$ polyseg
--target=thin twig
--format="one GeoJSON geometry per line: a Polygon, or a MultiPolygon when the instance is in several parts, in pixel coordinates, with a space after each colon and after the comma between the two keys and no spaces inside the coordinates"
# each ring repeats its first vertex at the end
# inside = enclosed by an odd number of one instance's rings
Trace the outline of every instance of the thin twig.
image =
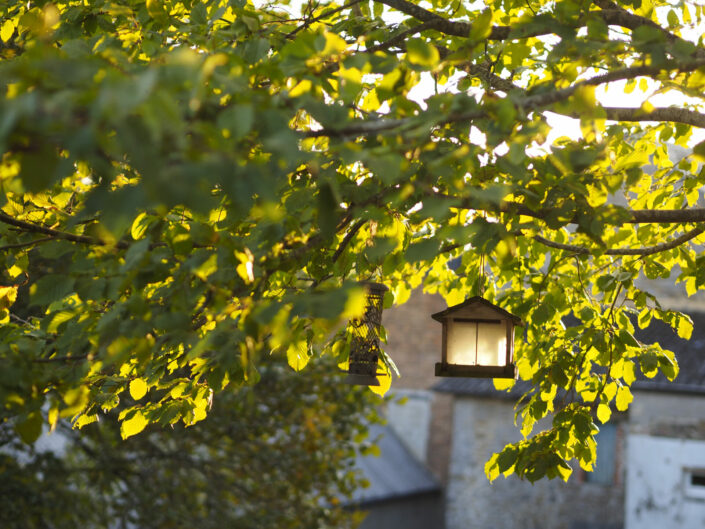
{"type": "Polygon", "coordinates": [[[0,246],[0,251],[20,248],[27,247],[42,243],[52,241],[57,239],[54,237],[43,237],[45,238],[35,239],[35,240],[22,243],[8,244],[9,245],[0,246]]]}
{"type": "Polygon", "coordinates": [[[331,259],[331,264],[334,264],[355,235],[362,227],[367,221],[366,219],[360,219],[354,224],[345,236],[336,250],[331,259]]]}
{"type": "Polygon", "coordinates": [[[293,30],[284,37],[289,40],[299,32],[305,29],[314,23],[320,20],[331,16],[341,11],[356,5],[363,0],[353,0],[349,2],[338,8],[333,9],[321,14],[317,17],[307,19],[304,23],[293,30]]]}
{"type": "MultiPolygon", "coordinates": [[[[61,239],[84,244],[103,246],[107,243],[99,239],[83,235],[78,235],[60,231],[37,224],[24,221],[15,218],[0,211],[0,222],[20,228],[25,231],[45,234],[57,239],[61,239]]],[[[120,242],[117,247],[124,247],[120,242]]]]}
{"type": "Polygon", "coordinates": [[[35,363],[44,363],[63,362],[80,361],[84,360],[88,358],[88,354],[83,355],[71,356],[56,357],[48,358],[38,358],[31,360],[35,363]]]}

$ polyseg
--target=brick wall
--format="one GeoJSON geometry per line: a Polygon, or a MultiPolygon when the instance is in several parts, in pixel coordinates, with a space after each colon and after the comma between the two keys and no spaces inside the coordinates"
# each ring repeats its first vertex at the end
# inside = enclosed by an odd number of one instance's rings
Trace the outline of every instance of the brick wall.
{"type": "Polygon", "coordinates": [[[434,365],[440,359],[441,347],[441,324],[432,319],[430,315],[447,307],[441,296],[424,294],[419,290],[415,290],[409,300],[403,305],[386,310],[383,315],[383,323],[387,331],[388,342],[385,348],[397,365],[402,377],[394,381],[394,387],[401,387],[411,389],[429,389],[435,384],[434,365]]]}
{"type": "MultiPolygon", "coordinates": [[[[434,375],[435,363],[440,360],[441,350],[441,324],[432,319],[431,315],[447,307],[441,296],[424,294],[419,290],[415,290],[406,304],[384,311],[383,322],[387,331],[388,339],[385,349],[393,359],[401,373],[401,377],[393,381],[392,390],[429,390],[440,380],[434,375]]],[[[428,424],[414,424],[398,425],[402,429],[412,429],[416,427],[428,427],[425,463],[438,479],[445,484],[447,479],[452,430],[452,396],[445,394],[430,393],[428,401],[430,405],[430,420],[428,424]]]]}

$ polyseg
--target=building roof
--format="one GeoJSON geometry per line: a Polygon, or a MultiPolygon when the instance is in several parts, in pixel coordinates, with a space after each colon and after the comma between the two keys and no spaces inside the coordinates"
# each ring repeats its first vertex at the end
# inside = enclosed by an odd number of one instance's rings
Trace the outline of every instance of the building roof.
{"type": "MultiPolygon", "coordinates": [[[[681,339],[667,324],[654,319],[646,330],[636,329],[635,336],[641,342],[650,344],[659,343],[662,348],[675,352],[680,369],[675,382],[670,382],[660,373],[652,379],[647,378],[637,370],[637,379],[631,387],[636,390],[675,393],[684,393],[705,394],[705,312],[695,312],[690,314],[693,321],[693,332],[690,340],[681,339]]],[[[515,400],[531,387],[530,382],[518,381],[509,392],[495,390],[492,379],[445,378],[433,387],[435,391],[478,397],[515,400]]]]}
{"type": "Polygon", "coordinates": [[[705,394],[705,312],[689,313],[693,321],[693,332],[689,341],[681,338],[666,324],[654,319],[647,329],[635,332],[636,338],[645,343],[658,343],[664,348],[674,352],[679,365],[679,373],[674,382],[670,382],[660,372],[656,377],[649,379],[641,375],[632,387],[639,390],[660,391],[679,393],[700,393],[705,394]]]}
{"type": "Polygon", "coordinates": [[[360,470],[370,483],[370,487],[357,489],[352,496],[353,503],[360,505],[375,503],[422,494],[440,493],[441,487],[439,483],[429,471],[413,456],[396,435],[391,428],[378,425],[370,425],[370,439],[380,438],[376,443],[381,453],[379,457],[372,455],[359,456],[356,460],[356,468],[360,470]]]}

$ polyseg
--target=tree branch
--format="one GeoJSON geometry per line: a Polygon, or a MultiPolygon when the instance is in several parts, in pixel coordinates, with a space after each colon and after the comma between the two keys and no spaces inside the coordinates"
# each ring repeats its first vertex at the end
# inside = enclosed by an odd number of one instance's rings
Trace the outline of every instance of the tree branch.
{"type": "Polygon", "coordinates": [[[700,113],[689,109],[673,107],[663,108],[657,108],[648,112],[638,108],[603,107],[606,113],[607,120],[622,121],[652,121],[682,123],[691,125],[696,127],[705,128],[705,114],[700,113]]]}
{"type": "MultiPolygon", "coordinates": [[[[515,102],[515,106],[525,113],[546,109],[552,105],[567,99],[583,86],[595,86],[620,80],[629,79],[641,76],[655,76],[663,72],[677,71],[682,72],[688,72],[693,71],[705,65],[705,58],[686,63],[674,62],[661,66],[638,66],[624,68],[578,82],[569,87],[550,92],[527,96],[521,101],[515,102]],[[672,69],[667,68],[672,64],[672,69]]],[[[339,138],[363,136],[401,129],[406,126],[412,125],[418,118],[364,120],[356,121],[340,128],[324,128],[317,130],[302,131],[302,136],[307,138],[318,137],[335,137],[339,138]]],[[[477,108],[467,112],[452,114],[439,121],[436,125],[444,125],[459,122],[464,122],[489,117],[489,112],[484,108],[477,108]]],[[[688,114],[680,117],[692,119],[696,116],[688,114]]]]}
{"type": "MultiPolygon", "coordinates": [[[[609,223],[613,225],[645,223],[696,223],[705,222],[705,208],[696,208],[673,210],[630,210],[622,207],[622,211],[626,214],[625,218],[617,222],[609,223]]],[[[552,211],[551,209],[543,209],[535,211],[520,203],[507,201],[500,204],[498,208],[494,211],[487,209],[489,213],[498,212],[519,214],[535,218],[541,220],[545,219],[552,211]]],[[[572,219],[571,223],[577,222],[572,219]]],[[[471,207],[467,209],[475,209],[471,207]]]]}
{"type": "MultiPolygon", "coordinates": [[[[646,111],[640,108],[616,107],[603,107],[606,119],[616,121],[650,121],[682,123],[698,127],[705,128],[705,114],[689,109],[675,107],[657,108],[651,111],[646,111]]],[[[526,93],[524,89],[511,82],[509,79],[505,79],[491,72],[483,65],[471,64],[464,69],[469,74],[484,80],[492,87],[503,92],[526,93]]],[[[563,112],[555,112],[572,117],[579,118],[579,114],[571,114],[563,112]]]]}
{"type": "Polygon", "coordinates": [[[610,0],[593,0],[593,3],[603,10],[597,13],[602,17],[605,22],[610,25],[617,25],[629,29],[634,30],[639,27],[646,26],[656,29],[671,43],[680,42],[689,44],[695,46],[695,56],[699,58],[705,58],[705,49],[697,46],[695,44],[675,35],[652,20],[634,14],[621,7],[610,0]]]}
{"type": "Polygon", "coordinates": [[[26,232],[41,233],[49,236],[55,239],[61,239],[84,244],[105,246],[105,243],[99,239],[82,235],[77,235],[57,230],[40,225],[16,219],[0,211],[0,222],[17,227],[26,232]]]}
{"type": "Polygon", "coordinates": [[[372,53],[385,50],[393,46],[398,46],[403,47],[403,43],[408,37],[428,29],[433,29],[433,23],[423,23],[401,32],[387,40],[364,50],[365,53],[372,53]]]}
{"type": "MultiPolygon", "coordinates": [[[[624,256],[647,256],[673,249],[705,232],[705,227],[697,227],[669,241],[652,246],[639,248],[609,249],[603,253],[607,255],[624,256]]],[[[537,235],[531,238],[544,245],[553,248],[568,251],[577,254],[590,254],[594,251],[586,247],[568,244],[558,243],[537,235]]]]}
{"type": "MultiPolygon", "coordinates": [[[[448,35],[462,37],[468,37],[472,27],[472,23],[449,20],[437,14],[427,10],[407,0],[374,0],[406,14],[422,22],[429,23],[429,29],[434,29],[448,35]]],[[[594,4],[602,10],[589,12],[602,18],[606,24],[618,26],[633,30],[642,26],[647,26],[658,30],[670,43],[679,42],[694,44],[675,35],[651,20],[631,13],[609,0],[594,0],[594,4]]],[[[555,33],[555,28],[561,25],[550,14],[533,16],[529,29],[525,30],[522,26],[513,27],[507,26],[493,26],[486,40],[503,40],[533,37],[555,33]],[[545,22],[538,24],[537,21],[545,22]]],[[[694,54],[699,58],[705,58],[705,49],[696,46],[694,54]]],[[[577,21],[576,27],[583,27],[587,22],[584,17],[577,21]]]]}
{"type": "Polygon", "coordinates": [[[471,27],[471,23],[451,21],[419,6],[407,0],[373,0],[375,1],[402,12],[422,22],[430,24],[433,28],[446,34],[456,36],[467,37],[471,27]]]}
{"type": "MultiPolygon", "coordinates": [[[[417,20],[428,24],[428,29],[434,29],[447,35],[467,38],[472,30],[472,23],[461,21],[452,21],[425,9],[407,0],[374,0],[406,14],[417,20]]],[[[515,27],[505,26],[493,26],[486,40],[500,41],[512,39],[528,38],[553,33],[556,25],[554,19],[549,15],[539,15],[532,18],[531,24],[526,26],[520,25],[515,27]],[[536,24],[537,21],[545,23],[536,24]]]]}

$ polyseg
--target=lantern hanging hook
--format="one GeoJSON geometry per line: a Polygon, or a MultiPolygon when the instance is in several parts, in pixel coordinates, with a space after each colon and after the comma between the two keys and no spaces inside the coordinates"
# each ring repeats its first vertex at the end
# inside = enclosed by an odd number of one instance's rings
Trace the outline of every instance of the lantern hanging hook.
{"type": "MultiPolygon", "coordinates": [[[[484,297],[485,283],[486,278],[485,275],[485,255],[483,249],[480,252],[479,264],[478,277],[478,294],[480,297],[484,297]]],[[[486,221],[486,213],[484,210],[482,213],[482,218],[486,221]]]]}

